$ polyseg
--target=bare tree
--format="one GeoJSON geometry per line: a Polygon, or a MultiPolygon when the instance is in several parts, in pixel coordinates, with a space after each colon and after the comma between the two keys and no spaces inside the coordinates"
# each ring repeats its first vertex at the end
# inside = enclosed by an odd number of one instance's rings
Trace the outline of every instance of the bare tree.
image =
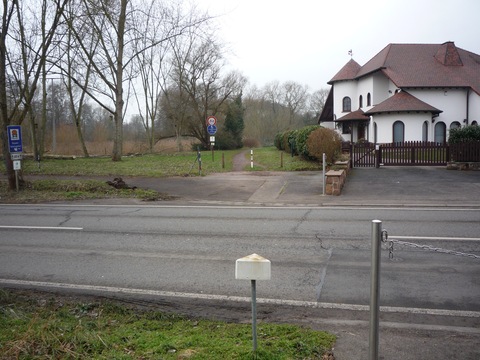
{"type": "Polygon", "coordinates": [[[207,116],[223,115],[225,110],[223,108],[228,99],[232,100],[241,93],[246,83],[246,77],[234,71],[222,76],[222,70],[225,64],[221,45],[215,40],[213,36],[205,33],[201,36],[192,32],[187,40],[178,41],[173,44],[174,55],[173,60],[174,67],[173,81],[179,94],[186,94],[188,101],[187,105],[191,110],[192,116],[188,118],[186,130],[189,136],[196,137],[206,148],[209,143],[206,120],[207,116]]]}
{"type": "Polygon", "coordinates": [[[135,43],[135,51],[138,55],[135,62],[136,72],[139,78],[140,90],[133,86],[135,96],[147,136],[150,151],[152,151],[156,140],[155,122],[159,116],[161,94],[165,94],[167,89],[170,85],[170,79],[172,67],[171,62],[167,61],[170,53],[171,43],[184,34],[191,31],[198,31],[206,25],[211,18],[208,14],[198,12],[195,7],[185,9],[177,4],[169,5],[158,0],[151,0],[147,12],[138,12],[135,18],[135,27],[140,37],[135,43]]]}
{"type": "MultiPolygon", "coordinates": [[[[35,15],[38,10],[38,3],[3,0],[3,6],[2,21],[0,39],[0,112],[1,134],[3,146],[3,153],[7,156],[9,152],[7,140],[5,136],[7,132],[7,126],[13,124],[21,124],[31,111],[31,105],[50,49],[68,0],[43,0],[41,4],[42,12],[41,22],[36,21],[35,15]],[[27,22],[31,28],[27,30],[27,22]],[[14,89],[19,91],[10,91],[14,89]]],[[[14,189],[16,185],[12,162],[9,156],[4,157],[10,189],[14,189]]],[[[36,128],[32,126],[32,132],[36,128]]]]}
{"type": "Polygon", "coordinates": [[[317,90],[311,95],[309,103],[309,111],[315,114],[315,118],[317,118],[317,121],[321,113],[325,104],[327,98],[330,90],[328,88],[324,88],[322,89],[317,90]]]}
{"type": "Polygon", "coordinates": [[[284,105],[288,108],[289,112],[289,127],[297,127],[300,123],[297,116],[299,113],[305,110],[305,106],[308,98],[308,90],[307,86],[302,86],[302,85],[292,81],[289,81],[284,83],[282,87],[284,96],[284,105]]]}

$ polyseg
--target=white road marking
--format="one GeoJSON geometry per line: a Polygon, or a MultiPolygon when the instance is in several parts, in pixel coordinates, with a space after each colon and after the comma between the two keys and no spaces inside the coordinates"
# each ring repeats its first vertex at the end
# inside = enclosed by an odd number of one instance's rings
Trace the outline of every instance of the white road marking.
{"type": "MultiPolygon", "coordinates": [[[[171,297],[208,300],[244,302],[251,302],[251,297],[245,297],[222,295],[216,295],[193,293],[163,291],[142,289],[102,286],[47,282],[32,281],[9,279],[0,279],[0,284],[30,287],[56,288],[57,289],[90,291],[97,292],[118,293],[134,295],[143,295],[165,297],[171,297]]],[[[322,309],[331,309],[361,311],[369,311],[369,305],[333,303],[313,302],[309,301],[257,298],[257,303],[274,305],[315,308],[322,309]]],[[[480,318],[480,312],[476,311],[451,310],[441,309],[413,308],[401,307],[381,306],[379,311],[387,313],[406,313],[410,314],[444,316],[467,317],[480,318]]]]}
{"type": "Polygon", "coordinates": [[[63,230],[80,231],[84,229],[80,227],[59,227],[39,226],[18,226],[14,225],[10,226],[4,225],[0,225],[0,229],[8,229],[37,230],[63,230]]]}

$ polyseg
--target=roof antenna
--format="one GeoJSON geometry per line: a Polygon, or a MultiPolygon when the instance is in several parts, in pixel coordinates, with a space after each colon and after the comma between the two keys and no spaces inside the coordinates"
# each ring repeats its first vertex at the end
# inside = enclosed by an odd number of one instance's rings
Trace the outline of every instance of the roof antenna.
{"type": "Polygon", "coordinates": [[[352,56],[350,57],[353,58],[353,51],[351,48],[348,52],[348,55],[352,56]]]}

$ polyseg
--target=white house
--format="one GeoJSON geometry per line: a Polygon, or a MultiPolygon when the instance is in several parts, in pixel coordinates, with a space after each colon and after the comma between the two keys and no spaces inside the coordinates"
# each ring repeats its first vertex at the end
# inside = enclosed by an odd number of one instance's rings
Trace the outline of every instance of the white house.
{"type": "Polygon", "coordinates": [[[478,124],[480,120],[480,55],[456,47],[452,41],[441,44],[389,44],[362,67],[352,59],[328,82],[332,87],[319,120],[320,124],[327,127],[335,127],[346,141],[356,142],[360,140],[364,140],[375,143],[387,143],[409,141],[433,141],[442,143],[448,140],[449,129],[466,125],[478,124]]]}

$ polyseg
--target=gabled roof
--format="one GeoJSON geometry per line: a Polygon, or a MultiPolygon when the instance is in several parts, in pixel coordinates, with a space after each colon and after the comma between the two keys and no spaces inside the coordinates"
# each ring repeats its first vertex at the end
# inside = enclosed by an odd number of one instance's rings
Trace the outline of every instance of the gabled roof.
{"type": "Polygon", "coordinates": [[[349,61],[329,83],[346,79],[347,75],[350,76],[350,80],[357,79],[378,71],[382,71],[398,88],[453,87],[459,87],[470,88],[480,95],[480,55],[456,47],[453,42],[447,42],[443,44],[389,44],[357,71],[355,75],[350,75],[354,68],[350,63],[354,60],[349,61]]]}
{"type": "Polygon", "coordinates": [[[337,122],[348,121],[369,121],[370,119],[370,117],[365,115],[365,114],[362,109],[358,109],[358,110],[351,112],[340,118],[336,120],[337,122]]]}
{"type": "Polygon", "coordinates": [[[380,113],[393,112],[429,112],[433,114],[438,114],[442,112],[442,111],[422,101],[408,93],[404,91],[400,91],[374,107],[365,113],[367,115],[371,115],[380,113]]]}

